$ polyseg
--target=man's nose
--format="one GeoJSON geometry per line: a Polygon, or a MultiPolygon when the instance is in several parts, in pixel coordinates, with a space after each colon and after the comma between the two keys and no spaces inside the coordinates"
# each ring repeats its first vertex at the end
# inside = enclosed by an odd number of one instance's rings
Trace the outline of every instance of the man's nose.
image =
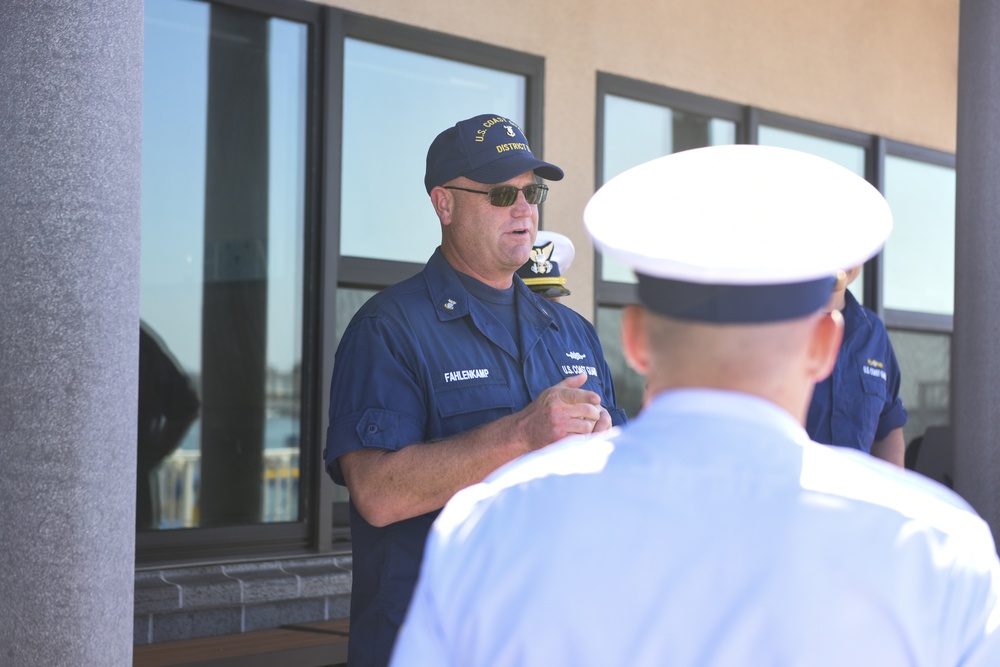
{"type": "Polygon", "coordinates": [[[515,202],[511,205],[512,213],[517,217],[521,217],[531,214],[531,206],[527,201],[523,190],[519,190],[515,202]]]}

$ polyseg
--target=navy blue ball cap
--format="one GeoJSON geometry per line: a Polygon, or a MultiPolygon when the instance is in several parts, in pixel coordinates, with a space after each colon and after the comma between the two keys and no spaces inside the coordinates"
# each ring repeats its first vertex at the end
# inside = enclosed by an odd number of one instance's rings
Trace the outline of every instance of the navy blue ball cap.
{"type": "Polygon", "coordinates": [[[774,322],[802,317],[818,311],[829,302],[838,272],[862,264],[881,249],[892,228],[892,214],[883,196],[863,178],[830,161],[804,152],[758,145],[728,145],[694,149],[664,156],[633,168],[611,179],[594,194],[584,212],[585,224],[599,250],[631,266],[638,278],[638,298],[648,309],[673,318],[713,323],[774,322]]]}
{"type": "Polygon", "coordinates": [[[502,183],[531,170],[539,177],[554,181],[563,179],[564,173],[562,169],[550,163],[537,159],[532,153],[521,129],[514,121],[499,115],[485,114],[461,121],[439,134],[428,149],[425,177],[425,186],[428,193],[435,187],[462,176],[483,184],[502,183]]]}

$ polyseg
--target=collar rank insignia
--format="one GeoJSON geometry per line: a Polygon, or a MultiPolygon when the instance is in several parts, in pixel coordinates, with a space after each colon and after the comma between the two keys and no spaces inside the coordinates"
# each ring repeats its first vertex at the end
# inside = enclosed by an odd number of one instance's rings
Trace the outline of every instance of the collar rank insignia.
{"type": "Polygon", "coordinates": [[[516,135],[512,126],[510,125],[505,125],[504,127],[508,136],[511,137],[515,137],[516,135]]]}
{"type": "Polygon", "coordinates": [[[444,308],[448,310],[454,310],[454,308],[457,302],[452,299],[448,299],[448,301],[444,304],[443,305],[444,308]]]}
{"type": "Polygon", "coordinates": [[[566,352],[566,356],[574,360],[578,361],[586,358],[587,355],[574,351],[566,352]]]}
{"type": "Polygon", "coordinates": [[[554,242],[550,242],[542,246],[532,248],[529,258],[532,262],[531,271],[534,273],[543,275],[551,272],[553,268],[550,259],[555,247],[554,242]]]}

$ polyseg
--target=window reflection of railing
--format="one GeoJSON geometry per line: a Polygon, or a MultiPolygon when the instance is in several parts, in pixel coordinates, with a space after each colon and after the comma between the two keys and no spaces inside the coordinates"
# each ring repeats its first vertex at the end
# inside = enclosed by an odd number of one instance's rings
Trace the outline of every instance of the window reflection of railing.
{"type": "Polygon", "coordinates": [[[299,448],[265,449],[265,461],[262,518],[263,522],[295,521],[298,517],[299,477],[299,448]]]}
{"type": "MultiPolygon", "coordinates": [[[[159,521],[157,527],[163,529],[197,527],[199,522],[200,451],[178,449],[164,460],[156,471],[159,493],[159,521]]],[[[295,521],[298,517],[299,479],[299,448],[267,448],[264,452],[264,464],[261,522],[295,521]]]]}

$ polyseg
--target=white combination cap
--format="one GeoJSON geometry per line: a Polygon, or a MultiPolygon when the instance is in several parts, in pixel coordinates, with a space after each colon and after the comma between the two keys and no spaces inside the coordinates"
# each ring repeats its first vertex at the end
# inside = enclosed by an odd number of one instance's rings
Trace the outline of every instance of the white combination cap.
{"type": "Polygon", "coordinates": [[[864,263],[881,249],[892,227],[892,214],[883,196],[867,181],[840,165],[814,155],[788,149],[754,145],[724,145],[681,151],[637,166],[611,179],[594,194],[584,211],[584,222],[598,249],[630,266],[637,275],[640,301],[652,310],[678,319],[736,323],[775,321],[805,316],[822,308],[829,301],[838,272],[864,263]]]}
{"type": "Polygon", "coordinates": [[[570,267],[575,256],[575,248],[570,238],[558,233],[539,229],[528,261],[516,272],[531,290],[548,298],[566,296],[571,293],[567,287],[564,274],[570,267]]]}
{"type": "Polygon", "coordinates": [[[569,270],[575,257],[575,247],[572,241],[566,236],[559,233],[546,230],[538,230],[534,246],[537,247],[543,247],[552,242],[553,248],[551,255],[551,261],[558,263],[561,270],[564,273],[569,270]]]}

